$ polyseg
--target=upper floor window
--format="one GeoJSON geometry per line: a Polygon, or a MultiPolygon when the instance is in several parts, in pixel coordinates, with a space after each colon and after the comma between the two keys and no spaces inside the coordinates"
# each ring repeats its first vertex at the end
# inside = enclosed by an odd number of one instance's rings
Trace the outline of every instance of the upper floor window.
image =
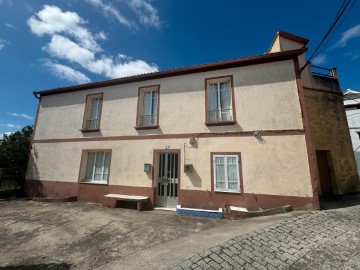
{"type": "Polygon", "coordinates": [[[100,128],[101,111],[102,107],[103,94],[96,94],[92,95],[88,95],[87,98],[85,107],[84,118],[83,126],[82,131],[98,131],[100,128]]]}
{"type": "Polygon", "coordinates": [[[233,89],[232,76],[225,76],[227,77],[222,77],[206,79],[207,102],[206,125],[227,124],[235,124],[235,118],[233,96],[233,89]]]}
{"type": "Polygon", "coordinates": [[[147,128],[157,128],[158,126],[159,99],[159,85],[144,87],[139,88],[138,100],[137,123],[136,128],[140,129],[147,128]]]}

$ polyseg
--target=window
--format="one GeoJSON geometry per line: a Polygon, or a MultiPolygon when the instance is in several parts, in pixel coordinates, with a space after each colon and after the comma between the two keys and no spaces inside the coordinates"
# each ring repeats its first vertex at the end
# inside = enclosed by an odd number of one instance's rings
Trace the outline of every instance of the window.
{"type": "Polygon", "coordinates": [[[234,104],[232,95],[233,93],[232,76],[223,77],[206,79],[207,103],[207,109],[206,118],[207,124],[219,123],[226,124],[235,124],[234,104]]]}
{"type": "Polygon", "coordinates": [[[159,85],[144,87],[139,88],[138,103],[137,119],[137,123],[136,128],[140,129],[153,128],[157,128],[158,126],[159,99],[159,85]]]}
{"type": "Polygon", "coordinates": [[[236,192],[240,192],[240,186],[239,163],[239,154],[233,155],[219,155],[215,154],[217,155],[213,155],[213,167],[214,189],[215,191],[236,192]]]}
{"type": "Polygon", "coordinates": [[[110,151],[85,151],[83,154],[83,168],[85,164],[85,170],[83,170],[83,175],[81,178],[82,182],[101,183],[107,183],[109,175],[110,151]]]}
{"type": "Polygon", "coordinates": [[[85,107],[84,118],[83,126],[82,130],[83,132],[90,131],[99,131],[100,127],[101,112],[102,106],[103,94],[97,94],[93,95],[88,95],[87,98],[85,107]]]}

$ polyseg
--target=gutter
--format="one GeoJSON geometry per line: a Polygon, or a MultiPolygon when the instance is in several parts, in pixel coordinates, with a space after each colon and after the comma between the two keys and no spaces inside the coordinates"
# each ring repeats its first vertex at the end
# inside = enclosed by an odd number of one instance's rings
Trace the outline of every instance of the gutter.
{"type": "Polygon", "coordinates": [[[144,81],[191,74],[224,69],[246,66],[268,63],[292,59],[299,55],[300,55],[307,51],[306,47],[303,48],[275,53],[269,53],[260,55],[217,62],[173,69],[150,73],[137,75],[115,79],[103,81],[71,86],[47,90],[37,91],[33,93],[36,98],[43,96],[66,93],[99,88],[111,86],[144,81]]]}
{"type": "Polygon", "coordinates": [[[35,92],[32,93],[36,99],[40,100],[41,96],[40,92],[33,91],[35,92]]]}

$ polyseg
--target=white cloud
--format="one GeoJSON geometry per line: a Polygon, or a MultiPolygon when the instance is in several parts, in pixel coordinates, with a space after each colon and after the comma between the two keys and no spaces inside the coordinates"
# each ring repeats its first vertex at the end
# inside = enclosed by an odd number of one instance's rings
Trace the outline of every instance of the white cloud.
{"type": "MultiPolygon", "coordinates": [[[[76,69],[50,60],[43,60],[43,65],[51,71],[56,76],[69,81],[80,83],[89,82],[90,80],[86,75],[77,70],[79,66],[91,73],[104,76],[108,78],[115,78],[158,71],[158,67],[154,64],[149,64],[142,60],[135,59],[120,53],[114,56],[105,55],[100,53],[103,49],[96,43],[95,39],[106,39],[106,36],[102,31],[94,35],[82,25],[84,21],[76,12],[63,12],[57,7],[44,6],[42,10],[37,13],[37,19],[34,15],[27,21],[33,33],[40,36],[46,34],[51,35],[51,41],[42,48],[52,57],[58,60],[66,61],[77,66],[76,69]],[[89,46],[89,43],[85,43],[79,37],[86,36],[85,40],[92,41],[93,46],[89,46]],[[77,33],[80,29],[82,34],[77,33]]],[[[96,3],[100,0],[90,0],[96,3]]]]}
{"type": "Polygon", "coordinates": [[[5,46],[5,45],[9,43],[4,39],[0,38],[0,50],[2,50],[5,46]]]}
{"type": "Polygon", "coordinates": [[[132,61],[127,61],[113,65],[112,69],[112,73],[110,77],[114,78],[121,77],[130,76],[136,74],[140,74],[158,71],[158,67],[156,65],[152,64],[150,65],[144,61],[140,60],[130,60],[132,61]]]}
{"type": "Polygon", "coordinates": [[[14,132],[7,132],[3,133],[0,133],[0,139],[1,141],[4,137],[4,135],[10,135],[14,132]]]}
{"type": "Polygon", "coordinates": [[[154,64],[149,64],[141,60],[130,60],[126,55],[120,54],[121,58],[115,61],[110,57],[104,55],[97,59],[94,53],[87,49],[83,48],[74,42],[67,38],[59,35],[54,35],[50,43],[44,47],[44,50],[54,57],[62,59],[78,64],[92,73],[105,76],[109,78],[115,78],[145,73],[154,72],[158,70],[158,67],[154,64]]]}
{"type": "Polygon", "coordinates": [[[56,77],[66,80],[70,82],[73,82],[81,84],[82,83],[86,83],[90,82],[90,80],[86,75],[81,72],[74,69],[68,66],[56,63],[53,62],[47,59],[46,59],[42,61],[44,66],[49,69],[52,74],[56,77]]]}
{"type": "Polygon", "coordinates": [[[52,38],[50,43],[46,45],[43,49],[53,56],[61,59],[65,59],[70,61],[75,62],[83,66],[94,59],[94,53],[87,49],[80,46],[76,43],[65,37],[58,35],[54,35],[52,38]]]}
{"type": "Polygon", "coordinates": [[[153,64],[149,64],[141,60],[129,60],[125,55],[121,54],[122,58],[117,61],[115,61],[111,58],[107,56],[102,56],[98,59],[96,59],[95,54],[92,52],[79,46],[79,45],[65,37],[54,35],[50,43],[46,46],[44,48],[49,54],[60,59],[64,59],[71,62],[78,64],[87,70],[95,74],[106,76],[108,78],[115,78],[128,76],[136,74],[147,73],[157,71],[158,67],[153,64]]]}
{"type": "Polygon", "coordinates": [[[347,30],[340,35],[342,36],[341,39],[332,47],[334,48],[338,47],[342,47],[346,46],[348,41],[354,38],[359,37],[360,37],[360,24],[357,25],[347,30]]]}
{"type": "Polygon", "coordinates": [[[15,28],[12,24],[8,23],[5,23],[5,26],[9,28],[14,29],[15,28]]]}
{"type": "Polygon", "coordinates": [[[100,51],[100,48],[93,36],[86,28],[82,26],[86,22],[75,12],[71,12],[69,11],[63,12],[59,7],[46,5],[36,15],[29,18],[28,23],[33,33],[39,36],[48,35],[53,35],[59,33],[63,33],[71,36],[75,38],[79,44],[85,48],[89,49],[93,51],[100,51]]]}
{"type": "Polygon", "coordinates": [[[354,61],[360,58],[360,52],[357,50],[353,51],[350,51],[345,53],[344,55],[345,57],[349,57],[350,59],[354,61]]]}
{"type": "Polygon", "coordinates": [[[101,0],[86,0],[87,2],[96,7],[101,9],[106,16],[108,16],[108,15],[114,18],[120,23],[128,27],[130,27],[135,26],[133,22],[130,21],[124,16],[111,4],[106,4],[101,0]]]}
{"type": "Polygon", "coordinates": [[[312,60],[311,63],[315,65],[323,65],[327,63],[328,62],[328,58],[327,55],[324,54],[320,54],[312,60]]]}
{"type": "Polygon", "coordinates": [[[103,32],[102,31],[100,32],[96,34],[95,33],[95,38],[101,40],[107,40],[107,35],[103,32]]]}
{"type": "Polygon", "coordinates": [[[35,118],[31,116],[23,113],[8,113],[8,115],[12,115],[11,116],[24,118],[29,120],[33,120],[35,118]]]}
{"type": "Polygon", "coordinates": [[[0,127],[15,128],[19,129],[20,127],[21,129],[21,126],[8,123],[9,124],[0,124],[0,127]]]}
{"type": "MultiPolygon", "coordinates": [[[[160,20],[158,14],[158,10],[153,6],[146,0],[128,0],[124,1],[131,9],[135,13],[139,20],[142,25],[153,27],[160,27],[160,20]]],[[[90,4],[97,8],[100,8],[106,17],[111,17],[116,19],[120,23],[128,27],[137,28],[137,23],[127,18],[117,9],[110,3],[107,3],[103,0],[85,0],[90,4]]]]}
{"type": "Polygon", "coordinates": [[[160,25],[160,20],[158,14],[158,10],[151,5],[150,3],[145,0],[129,0],[128,3],[129,5],[135,13],[139,18],[141,23],[147,26],[159,27],[160,25]]]}

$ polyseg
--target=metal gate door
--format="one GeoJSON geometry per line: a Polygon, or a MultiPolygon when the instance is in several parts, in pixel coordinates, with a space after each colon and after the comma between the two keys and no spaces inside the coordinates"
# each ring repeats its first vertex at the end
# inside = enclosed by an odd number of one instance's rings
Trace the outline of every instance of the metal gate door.
{"type": "Polygon", "coordinates": [[[178,153],[160,153],[159,156],[158,169],[157,190],[157,194],[156,203],[158,206],[173,207],[177,206],[178,200],[178,173],[179,175],[178,166],[178,153]]]}

